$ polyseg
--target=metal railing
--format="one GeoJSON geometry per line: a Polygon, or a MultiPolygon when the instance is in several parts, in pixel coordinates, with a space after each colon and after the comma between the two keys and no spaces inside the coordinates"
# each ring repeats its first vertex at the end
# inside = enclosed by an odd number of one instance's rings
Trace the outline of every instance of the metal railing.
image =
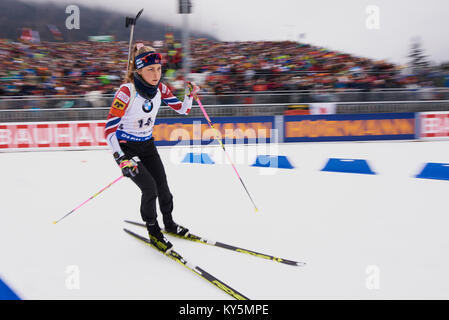
{"type": "Polygon", "coordinates": [[[231,93],[219,95],[202,95],[202,101],[206,104],[216,104],[251,103],[255,104],[278,103],[285,103],[300,104],[330,102],[363,102],[386,101],[404,101],[437,100],[449,100],[449,88],[424,88],[417,90],[391,89],[380,89],[369,91],[357,89],[353,89],[342,91],[332,89],[314,90],[290,91],[281,92],[281,91],[250,93],[231,93]]]}
{"type": "Polygon", "coordinates": [[[337,104],[337,113],[341,114],[368,113],[410,112],[446,111],[449,111],[449,100],[435,100],[431,101],[388,101],[366,102],[356,102],[358,103],[346,102],[337,104]]]}
{"type": "Polygon", "coordinates": [[[99,95],[94,96],[88,95],[68,95],[46,96],[20,96],[4,97],[0,98],[0,110],[30,109],[65,109],[88,108],[108,107],[112,103],[113,95],[99,95]]]}
{"type": "MultiPolygon", "coordinates": [[[[222,95],[215,95],[205,94],[200,97],[210,117],[227,116],[281,115],[293,105],[305,105],[316,102],[331,102],[337,104],[336,113],[367,113],[402,112],[449,111],[449,88],[438,88],[414,91],[399,89],[380,90],[367,92],[356,90],[349,90],[342,92],[334,90],[321,90],[277,92],[245,93],[233,93],[222,95]]],[[[0,122],[25,122],[79,120],[97,120],[106,119],[111,104],[113,99],[113,95],[90,94],[80,96],[22,96],[0,98],[0,122]]],[[[162,106],[157,117],[175,117],[180,116],[168,107],[162,106]]],[[[198,117],[203,117],[201,109],[193,107],[189,116],[198,117]]]]}
{"type": "MultiPolygon", "coordinates": [[[[106,108],[84,108],[66,109],[62,108],[44,109],[37,110],[31,109],[0,110],[0,123],[13,122],[27,122],[50,121],[70,121],[93,120],[106,120],[110,108],[106,108]]],[[[211,117],[226,116],[244,116],[267,115],[273,115],[282,114],[289,105],[281,104],[268,104],[266,105],[206,105],[205,109],[211,117]]],[[[184,115],[180,115],[170,108],[166,106],[162,106],[157,114],[158,118],[165,118],[184,117],[184,115]]],[[[199,107],[192,107],[189,117],[205,117],[199,107]]]]}
{"type": "MultiPolygon", "coordinates": [[[[66,121],[97,120],[105,120],[109,111],[109,107],[101,108],[78,108],[68,109],[64,108],[42,109],[30,109],[0,110],[0,123],[13,122],[66,121]]],[[[337,103],[336,113],[342,114],[355,113],[373,113],[396,112],[414,112],[437,111],[449,111],[449,100],[444,100],[440,101],[428,101],[376,102],[358,102],[354,103],[350,102],[337,103]]],[[[234,104],[230,105],[205,105],[205,108],[210,117],[237,116],[283,115],[291,106],[291,104],[234,104]]],[[[168,107],[162,106],[158,113],[158,118],[165,118],[184,117],[168,107]]],[[[203,117],[202,111],[197,107],[192,107],[189,117],[203,117]]]]}
{"type": "MultiPolygon", "coordinates": [[[[336,90],[311,90],[293,91],[251,92],[229,93],[220,95],[202,94],[201,98],[204,105],[213,105],[252,104],[256,105],[267,104],[302,104],[326,102],[333,102],[337,103],[348,102],[405,101],[416,101],[449,100],[449,88],[425,88],[417,90],[393,89],[381,89],[369,91],[357,90],[354,89],[342,91],[336,90]]],[[[27,96],[5,97],[0,97],[0,110],[25,109],[49,109],[53,108],[58,109],[93,108],[109,107],[113,98],[113,94],[94,94],[90,93],[86,95],[70,96],[27,96]]]]}

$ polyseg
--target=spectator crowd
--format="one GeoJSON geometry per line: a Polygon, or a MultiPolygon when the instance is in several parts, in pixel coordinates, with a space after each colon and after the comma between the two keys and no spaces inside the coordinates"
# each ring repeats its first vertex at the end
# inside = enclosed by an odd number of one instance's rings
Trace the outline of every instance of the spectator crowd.
{"type": "MultiPolygon", "coordinates": [[[[349,89],[370,90],[380,88],[401,88],[419,84],[416,76],[404,76],[400,67],[384,61],[377,61],[302,43],[286,41],[278,42],[265,41],[255,42],[219,42],[206,39],[192,39],[190,44],[191,48],[191,72],[201,76],[203,93],[220,94],[234,92],[253,92],[299,90],[328,89],[344,90],[349,89]]],[[[86,41],[73,43],[51,42],[43,42],[37,44],[0,40],[0,96],[42,95],[77,95],[95,91],[104,94],[114,93],[123,80],[125,75],[128,50],[128,42],[90,42],[86,41]]],[[[165,80],[174,87],[175,91],[180,88],[183,80],[182,59],[182,47],[178,42],[161,43],[160,50],[164,57],[165,80]]],[[[148,46],[153,43],[144,41],[148,46]]]]}

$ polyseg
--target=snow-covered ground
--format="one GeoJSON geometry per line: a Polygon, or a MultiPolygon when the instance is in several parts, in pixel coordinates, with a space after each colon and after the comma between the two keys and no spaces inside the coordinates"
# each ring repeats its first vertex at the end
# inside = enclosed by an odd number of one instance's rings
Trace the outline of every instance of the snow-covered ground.
{"type": "MultiPolygon", "coordinates": [[[[260,210],[256,213],[237,177],[219,147],[202,148],[217,163],[213,165],[180,163],[186,153],[199,149],[159,147],[175,202],[174,217],[177,222],[190,228],[192,232],[207,238],[289,259],[308,262],[306,267],[293,267],[217,248],[177,239],[171,239],[176,249],[188,259],[252,299],[449,299],[449,213],[447,209],[448,181],[418,179],[414,177],[427,162],[449,163],[449,142],[430,142],[312,143],[227,147],[243,180],[260,210]],[[366,159],[377,175],[320,172],[328,158],[347,158],[366,159]],[[295,169],[263,169],[251,166],[257,153],[286,155],[295,169]]],[[[23,299],[232,299],[190,271],[123,232],[123,226],[146,236],[145,229],[124,224],[123,219],[140,220],[140,190],[128,179],[123,179],[56,225],[52,223],[119,176],[120,172],[107,149],[86,151],[0,153],[1,178],[0,249],[0,275],[23,299]]]]}

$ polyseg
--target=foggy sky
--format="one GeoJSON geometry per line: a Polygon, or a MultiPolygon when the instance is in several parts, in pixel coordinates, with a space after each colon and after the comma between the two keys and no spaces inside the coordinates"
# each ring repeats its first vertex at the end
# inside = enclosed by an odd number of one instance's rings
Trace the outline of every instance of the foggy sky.
{"type": "MultiPolygon", "coordinates": [[[[406,63],[412,39],[418,37],[431,61],[438,62],[449,61],[449,4],[447,0],[428,0],[424,1],[410,0],[327,0],[315,1],[293,0],[192,0],[194,13],[189,16],[189,25],[192,30],[209,32],[222,41],[287,40],[299,41],[299,34],[305,34],[303,42],[368,58],[385,60],[396,63],[406,63]],[[379,19],[378,29],[369,29],[366,24],[370,14],[365,10],[371,5],[378,7],[379,19]]],[[[182,26],[182,18],[177,12],[178,0],[50,0],[58,3],[77,4],[92,7],[104,8],[128,15],[135,15],[140,9],[145,8],[142,17],[173,26],[182,26]]],[[[25,0],[29,2],[49,2],[49,0],[25,0]]],[[[82,27],[82,10],[81,12],[81,29],[82,27]]]]}

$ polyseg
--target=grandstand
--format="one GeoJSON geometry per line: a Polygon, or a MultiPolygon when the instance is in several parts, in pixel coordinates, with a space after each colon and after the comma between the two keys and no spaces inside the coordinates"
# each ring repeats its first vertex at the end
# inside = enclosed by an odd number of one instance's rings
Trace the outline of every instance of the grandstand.
{"type": "MultiPolygon", "coordinates": [[[[270,114],[282,112],[292,106],[323,102],[340,103],[336,112],[405,111],[427,111],[444,110],[448,109],[449,91],[446,87],[435,87],[437,80],[445,74],[434,73],[424,80],[413,75],[404,74],[399,66],[382,61],[376,61],[303,43],[286,41],[272,42],[221,42],[200,38],[191,40],[192,56],[190,76],[201,85],[205,105],[235,105],[227,115],[235,115],[236,109],[246,105],[258,105],[256,109],[246,108],[244,114],[270,114]],[[380,102],[377,107],[373,109],[373,103],[380,102]],[[415,102],[402,104],[405,100],[415,102]]],[[[39,109],[107,108],[115,91],[123,80],[126,67],[127,43],[123,41],[105,42],[86,41],[63,43],[53,42],[31,43],[23,41],[1,41],[0,46],[0,110],[39,109]]],[[[181,44],[176,41],[165,41],[160,49],[164,57],[165,82],[179,95],[183,95],[183,81],[181,60],[182,50],[181,44]]],[[[4,114],[1,120],[20,120],[16,111],[14,118],[10,113],[4,114]]],[[[101,118],[106,114],[106,110],[94,112],[94,118],[101,118]]],[[[152,46],[152,41],[143,41],[152,46]]],[[[39,115],[38,120],[46,119],[39,115]]]]}

